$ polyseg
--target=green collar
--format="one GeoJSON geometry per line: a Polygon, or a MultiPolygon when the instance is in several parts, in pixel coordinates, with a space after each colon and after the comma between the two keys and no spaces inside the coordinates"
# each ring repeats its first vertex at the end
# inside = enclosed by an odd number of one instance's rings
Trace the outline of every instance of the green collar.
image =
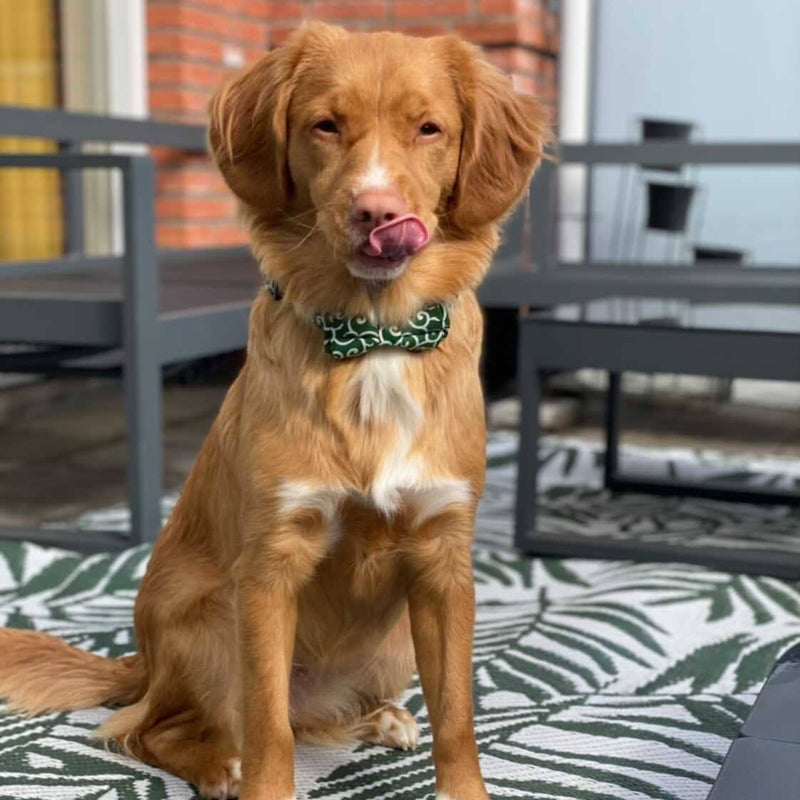
{"type": "MultiPolygon", "coordinates": [[[[318,313],[314,315],[314,322],[323,332],[325,350],[337,360],[358,357],[376,348],[391,347],[415,352],[435,348],[447,337],[451,325],[447,307],[442,303],[434,303],[420,310],[402,327],[375,325],[364,316],[348,317],[343,314],[318,313]]],[[[263,285],[276,301],[282,300],[283,294],[274,281],[266,280],[263,285]]]]}

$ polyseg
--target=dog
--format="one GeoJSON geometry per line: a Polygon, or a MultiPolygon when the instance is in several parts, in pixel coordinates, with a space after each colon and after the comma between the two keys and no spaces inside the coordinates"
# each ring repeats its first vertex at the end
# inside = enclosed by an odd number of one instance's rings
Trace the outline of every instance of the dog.
{"type": "Polygon", "coordinates": [[[329,744],[360,740],[396,748],[414,748],[418,729],[410,713],[394,704],[418,670],[432,728],[438,800],[487,800],[473,727],[471,649],[475,611],[470,542],[485,471],[485,420],[479,371],[482,319],[475,293],[498,244],[499,224],[521,198],[542,155],[547,125],[537,101],[514,91],[509,79],[483,59],[478,49],[451,35],[422,39],[391,33],[353,33],[321,24],[308,24],[219,91],[210,104],[209,150],[239,203],[266,284],[251,308],[247,362],[228,392],[172,515],[156,542],[135,606],[136,655],[112,660],[89,654],[41,632],[0,630],[0,693],[14,710],[31,714],[109,704],[119,707],[95,734],[132,757],[191,781],[205,798],[284,800],[295,797],[293,766],[295,740],[329,744]]]}

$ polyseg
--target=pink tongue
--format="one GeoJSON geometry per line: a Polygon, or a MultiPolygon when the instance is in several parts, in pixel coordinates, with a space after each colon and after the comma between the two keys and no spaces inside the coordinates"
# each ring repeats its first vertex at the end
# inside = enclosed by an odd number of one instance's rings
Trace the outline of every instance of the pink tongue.
{"type": "Polygon", "coordinates": [[[429,234],[425,226],[419,218],[412,214],[407,214],[378,227],[371,232],[368,242],[363,249],[368,256],[378,256],[389,259],[401,259],[415,254],[428,242],[429,234]]]}

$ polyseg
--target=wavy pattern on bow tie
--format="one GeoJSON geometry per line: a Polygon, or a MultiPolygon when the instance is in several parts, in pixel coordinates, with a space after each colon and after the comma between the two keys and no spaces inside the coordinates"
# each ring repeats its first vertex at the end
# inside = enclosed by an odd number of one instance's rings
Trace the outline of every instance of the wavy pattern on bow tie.
{"type": "Polygon", "coordinates": [[[417,351],[435,348],[445,339],[449,332],[450,322],[448,311],[444,304],[433,304],[421,310],[402,327],[374,325],[364,316],[348,317],[342,314],[315,314],[314,322],[323,330],[325,350],[335,358],[341,360],[360,356],[376,348],[387,347],[398,348],[410,351],[417,351]]]}

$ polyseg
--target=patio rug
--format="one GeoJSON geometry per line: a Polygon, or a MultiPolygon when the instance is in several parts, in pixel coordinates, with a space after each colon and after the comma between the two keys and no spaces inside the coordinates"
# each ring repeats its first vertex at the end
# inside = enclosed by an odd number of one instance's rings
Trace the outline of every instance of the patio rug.
{"type": "MultiPolygon", "coordinates": [[[[516,439],[496,434],[491,440],[487,493],[478,520],[474,561],[478,601],[475,653],[476,726],[483,770],[492,796],[540,800],[705,800],[727,750],[778,655],[800,639],[800,583],[732,575],[687,565],[520,558],[510,547],[516,439]]],[[[0,624],[49,631],[91,651],[116,656],[132,651],[132,605],[150,550],[144,546],[120,554],[86,557],[30,545],[0,543],[0,624]]],[[[591,535],[595,531],[697,540],[714,535],[739,548],[756,538],[797,548],[798,517],[785,510],[639,497],[610,498],[597,489],[600,456],[592,447],[566,442],[547,443],[542,485],[543,525],[564,525],[591,535]]],[[[110,712],[95,709],[26,719],[14,716],[0,717],[0,799],[180,800],[196,797],[190,785],[89,743],[87,734],[110,712]]],[[[417,800],[434,796],[431,738],[419,687],[414,685],[403,700],[421,722],[421,744],[415,752],[403,753],[365,745],[346,750],[299,748],[297,756],[298,798],[417,800]]],[[[685,452],[670,453],[666,463],[643,450],[632,453],[640,467],[693,472],[698,477],[737,470],[742,481],[796,482],[797,464],[762,464],[763,472],[685,452]]],[[[86,527],[125,527],[126,512],[113,509],[84,518],[86,527]]]]}

